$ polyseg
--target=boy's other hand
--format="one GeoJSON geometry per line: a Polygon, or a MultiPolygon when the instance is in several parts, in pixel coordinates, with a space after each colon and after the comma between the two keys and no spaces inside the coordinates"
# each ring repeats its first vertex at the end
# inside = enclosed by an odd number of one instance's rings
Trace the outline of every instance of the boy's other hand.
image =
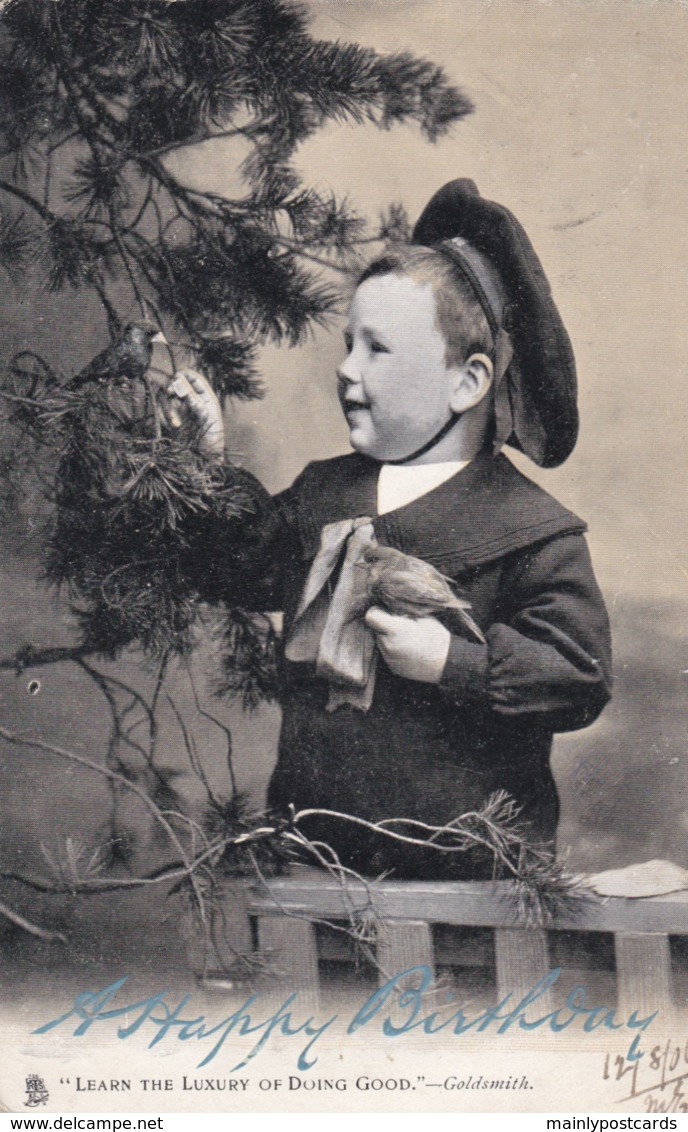
{"type": "Polygon", "coordinates": [[[207,380],[202,374],[191,369],[184,369],[176,372],[165,388],[166,402],[164,406],[168,422],[173,428],[181,427],[184,412],[190,415],[202,425],[201,449],[209,458],[222,458],[225,444],[222,408],[217,396],[207,380]]]}
{"type": "Polygon", "coordinates": [[[392,672],[406,679],[435,684],[440,682],[445,667],[451,640],[451,633],[434,617],[412,618],[390,614],[378,607],[371,607],[365,615],[365,622],[376,635],[377,644],[385,661],[392,672]]]}

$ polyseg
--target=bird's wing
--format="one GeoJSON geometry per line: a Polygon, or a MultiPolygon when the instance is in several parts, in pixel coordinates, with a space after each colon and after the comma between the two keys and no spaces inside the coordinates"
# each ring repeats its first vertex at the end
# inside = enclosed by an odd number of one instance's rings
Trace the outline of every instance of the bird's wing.
{"type": "Polygon", "coordinates": [[[109,367],[108,362],[108,351],[104,351],[95,358],[83,369],[78,373],[75,380],[80,381],[92,380],[108,372],[109,367]]]}
{"type": "Polygon", "coordinates": [[[98,379],[109,376],[119,368],[118,352],[116,346],[111,345],[96,356],[72,379],[75,384],[98,379]]]}

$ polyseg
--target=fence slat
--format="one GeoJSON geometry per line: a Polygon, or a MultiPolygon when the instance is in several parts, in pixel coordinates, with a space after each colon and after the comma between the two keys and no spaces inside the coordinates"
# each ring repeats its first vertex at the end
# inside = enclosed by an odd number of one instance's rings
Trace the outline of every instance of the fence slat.
{"type": "MultiPolygon", "coordinates": [[[[216,976],[221,979],[224,975],[231,978],[231,972],[237,963],[237,955],[249,954],[253,946],[248,907],[250,897],[245,884],[238,882],[226,882],[219,887],[217,905],[211,909],[212,921],[208,930],[203,930],[191,916],[182,916],[179,923],[180,933],[186,945],[187,960],[192,970],[201,978],[216,976]]],[[[212,986],[212,979],[205,985],[212,986]]]]}
{"type": "MultiPolygon", "coordinates": [[[[549,963],[547,933],[539,929],[498,929],[495,933],[495,947],[498,1000],[502,999],[511,994],[509,1005],[513,1007],[543,978],[549,974],[550,967],[549,963]]],[[[540,1017],[553,1009],[551,991],[547,990],[539,996],[525,1015],[526,1019],[532,1016],[540,1017]]]]}
{"type": "Polygon", "coordinates": [[[318,1011],[319,1003],[319,983],[317,949],[314,926],[308,920],[286,916],[273,915],[258,917],[258,939],[261,952],[265,952],[270,965],[275,970],[277,983],[286,994],[299,993],[295,1004],[301,1009],[310,1012],[318,1011]]]}
{"type": "Polygon", "coordinates": [[[641,933],[616,933],[615,938],[617,993],[617,1004],[619,1017],[628,1017],[635,1010],[639,1017],[646,1017],[659,1010],[659,1021],[667,1025],[671,1024],[673,1013],[670,944],[667,935],[641,933]]]}
{"type": "Polygon", "coordinates": [[[376,956],[379,967],[379,981],[381,986],[391,978],[413,967],[420,966],[427,966],[434,975],[434,955],[431,929],[429,923],[418,921],[385,921],[380,926],[376,950],[376,956]]]}

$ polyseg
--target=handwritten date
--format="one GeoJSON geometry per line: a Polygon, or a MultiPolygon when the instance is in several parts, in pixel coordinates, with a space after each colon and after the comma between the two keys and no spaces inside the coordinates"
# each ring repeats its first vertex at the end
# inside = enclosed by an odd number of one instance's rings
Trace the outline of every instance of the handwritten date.
{"type": "Polygon", "coordinates": [[[631,1061],[623,1054],[604,1056],[603,1079],[624,1083],[625,1094],[617,1103],[640,1101],[650,1113],[675,1113],[688,1112],[688,1039],[682,1042],[670,1038],[648,1050],[643,1058],[631,1061]]]}

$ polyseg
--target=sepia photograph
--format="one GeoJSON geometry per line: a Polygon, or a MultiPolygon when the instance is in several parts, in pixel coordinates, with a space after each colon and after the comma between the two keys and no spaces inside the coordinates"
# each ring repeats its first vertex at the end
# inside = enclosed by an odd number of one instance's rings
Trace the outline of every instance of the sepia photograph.
{"type": "Polygon", "coordinates": [[[688,545],[688,326],[687,3],[674,0],[4,0],[0,8],[0,1112],[421,1112],[688,1113],[688,545]]]}

